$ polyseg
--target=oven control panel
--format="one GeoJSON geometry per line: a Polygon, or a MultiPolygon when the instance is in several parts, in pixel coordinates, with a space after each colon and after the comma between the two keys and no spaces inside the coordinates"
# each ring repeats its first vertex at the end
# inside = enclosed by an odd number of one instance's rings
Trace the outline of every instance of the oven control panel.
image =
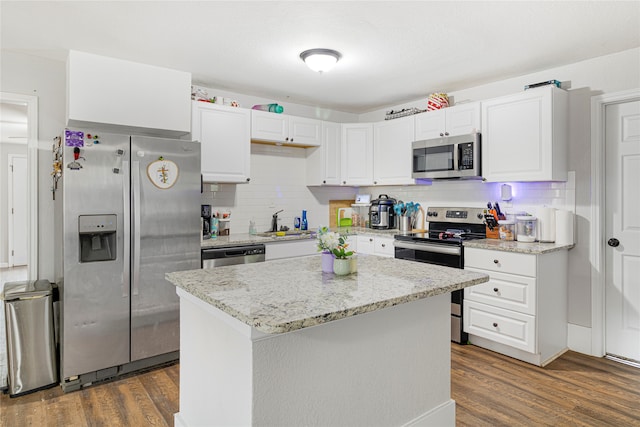
{"type": "Polygon", "coordinates": [[[449,222],[458,223],[469,223],[482,224],[484,220],[484,212],[482,208],[447,208],[431,207],[426,210],[427,221],[449,222]]]}

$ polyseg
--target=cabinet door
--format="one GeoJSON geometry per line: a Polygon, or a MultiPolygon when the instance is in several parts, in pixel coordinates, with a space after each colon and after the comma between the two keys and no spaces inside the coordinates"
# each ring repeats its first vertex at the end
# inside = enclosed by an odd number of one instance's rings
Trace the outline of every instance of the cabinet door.
{"type": "Polygon", "coordinates": [[[327,185],[340,185],[341,161],[341,146],[342,128],[339,123],[323,122],[322,127],[322,144],[318,147],[307,148],[306,161],[306,185],[310,186],[327,185]]]}
{"type": "Polygon", "coordinates": [[[566,180],[566,110],[566,92],[554,87],[545,87],[530,90],[520,93],[487,101],[482,103],[482,125],[483,133],[482,150],[482,165],[483,175],[487,181],[501,182],[506,181],[533,181],[566,180]],[[556,93],[559,103],[557,110],[558,116],[554,118],[553,98],[556,93]],[[558,128],[554,134],[554,120],[558,128]]]}
{"type": "Polygon", "coordinates": [[[285,140],[288,136],[289,128],[288,130],[289,124],[288,116],[259,110],[251,110],[251,138],[258,140],[278,142],[285,142],[285,140]]]}
{"type": "Polygon", "coordinates": [[[481,112],[480,103],[474,102],[475,103],[464,104],[444,109],[446,116],[446,132],[451,136],[463,135],[480,132],[481,124],[481,112]]]}
{"type": "Polygon", "coordinates": [[[415,120],[413,116],[401,118],[377,123],[374,124],[374,184],[379,185],[403,185],[416,183],[411,177],[412,167],[412,151],[411,144],[414,140],[415,130],[415,120]]]}
{"type": "Polygon", "coordinates": [[[192,127],[192,138],[201,142],[201,171],[204,182],[230,182],[241,183],[250,181],[250,114],[248,109],[221,106],[202,102],[193,102],[192,127]]]}
{"type": "Polygon", "coordinates": [[[373,181],[373,125],[369,123],[367,124],[344,124],[342,127],[342,140],[341,177],[343,185],[372,185],[373,181]]]}
{"type": "Polygon", "coordinates": [[[296,145],[311,146],[317,146],[321,145],[322,139],[322,121],[308,118],[289,116],[289,124],[288,141],[285,137],[285,142],[296,145]]]}
{"type": "Polygon", "coordinates": [[[341,158],[341,135],[342,129],[340,124],[336,123],[328,123],[324,122],[323,127],[322,146],[323,156],[322,160],[323,166],[323,184],[330,185],[338,185],[340,182],[341,158]]]}
{"type": "Polygon", "coordinates": [[[443,136],[445,136],[446,122],[446,109],[436,110],[415,115],[415,140],[422,140],[436,138],[443,136]]]}

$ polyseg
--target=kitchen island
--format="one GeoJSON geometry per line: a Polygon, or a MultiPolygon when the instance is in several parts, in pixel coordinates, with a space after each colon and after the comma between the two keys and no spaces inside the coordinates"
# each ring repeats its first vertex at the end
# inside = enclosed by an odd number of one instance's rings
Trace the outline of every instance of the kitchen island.
{"type": "Polygon", "coordinates": [[[358,272],[345,277],[321,272],[321,258],[317,255],[290,260],[169,273],[166,278],[176,285],[181,304],[181,345],[180,412],[175,415],[176,426],[217,425],[329,425],[333,426],[412,425],[455,425],[455,403],[450,396],[450,292],[488,281],[486,274],[395,259],[359,255],[358,272]]]}

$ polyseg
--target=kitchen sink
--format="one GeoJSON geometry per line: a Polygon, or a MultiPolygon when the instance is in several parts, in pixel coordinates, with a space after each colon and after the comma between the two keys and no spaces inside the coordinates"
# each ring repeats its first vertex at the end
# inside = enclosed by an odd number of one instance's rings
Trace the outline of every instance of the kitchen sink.
{"type": "Polygon", "coordinates": [[[278,238],[276,237],[297,236],[306,236],[313,237],[316,235],[316,231],[311,231],[289,230],[290,231],[268,232],[264,232],[255,234],[261,237],[273,237],[278,238]]]}

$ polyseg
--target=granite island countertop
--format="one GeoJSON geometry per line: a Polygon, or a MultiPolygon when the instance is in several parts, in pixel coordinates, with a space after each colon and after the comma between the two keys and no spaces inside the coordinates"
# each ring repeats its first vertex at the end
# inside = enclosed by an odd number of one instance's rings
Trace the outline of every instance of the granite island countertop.
{"type": "Polygon", "coordinates": [[[488,281],[489,275],[464,270],[371,255],[361,255],[357,256],[358,272],[345,276],[337,276],[332,273],[321,273],[321,255],[250,264],[168,273],[166,279],[190,294],[246,324],[266,333],[284,333],[405,303],[446,293],[488,281]]]}
{"type": "Polygon", "coordinates": [[[537,255],[552,252],[573,248],[574,244],[560,244],[552,243],[530,242],[526,242],[510,241],[494,239],[465,240],[463,244],[465,248],[473,248],[493,250],[508,252],[531,254],[537,255]]]}

